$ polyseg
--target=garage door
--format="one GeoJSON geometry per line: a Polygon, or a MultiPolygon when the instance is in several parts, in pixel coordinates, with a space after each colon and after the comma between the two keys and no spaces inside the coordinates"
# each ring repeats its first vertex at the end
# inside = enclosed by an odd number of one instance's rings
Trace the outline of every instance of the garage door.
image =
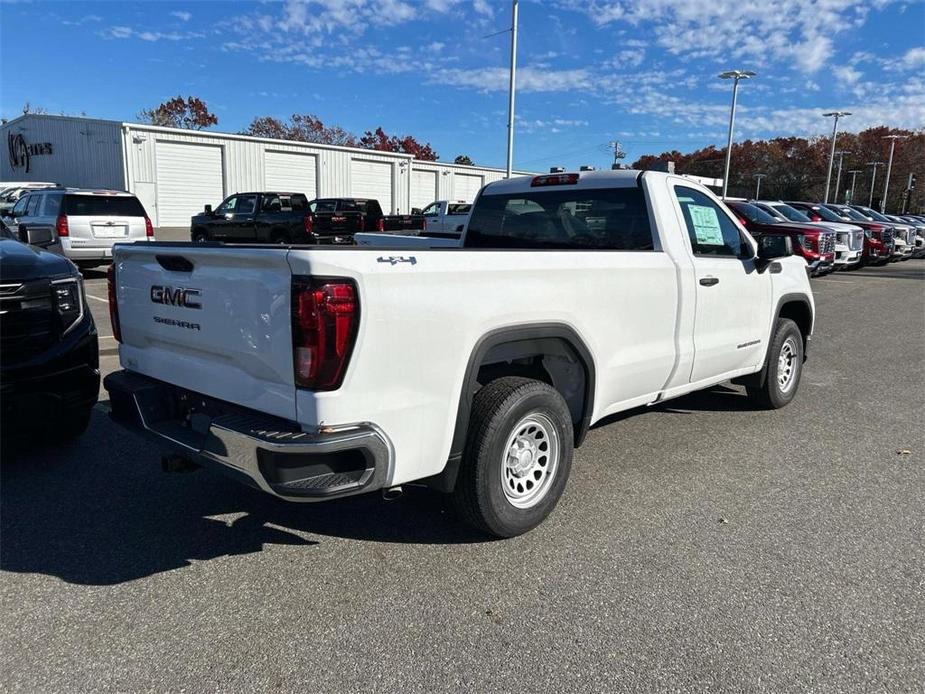
{"type": "Polygon", "coordinates": [[[438,198],[437,187],[437,171],[420,171],[416,170],[412,172],[410,198],[412,208],[417,208],[422,209],[438,198]]]}
{"type": "Polygon", "coordinates": [[[478,175],[456,173],[454,177],[454,192],[453,199],[469,202],[473,202],[477,194],[483,185],[483,177],[478,175]]]}
{"type": "Polygon", "coordinates": [[[360,198],[374,198],[378,200],[384,213],[389,214],[393,212],[392,189],[392,165],[388,163],[354,159],[351,162],[351,195],[360,198]]]}
{"type": "Polygon", "coordinates": [[[222,148],[215,146],[156,141],[157,200],[157,225],[161,227],[189,227],[191,215],[202,211],[205,203],[217,207],[224,197],[222,166],[222,148]]]}
{"type": "Polygon", "coordinates": [[[317,159],[316,155],[285,152],[266,151],[265,156],[265,183],[267,191],[304,193],[310,200],[317,197],[316,175],[317,167],[317,159]]]}

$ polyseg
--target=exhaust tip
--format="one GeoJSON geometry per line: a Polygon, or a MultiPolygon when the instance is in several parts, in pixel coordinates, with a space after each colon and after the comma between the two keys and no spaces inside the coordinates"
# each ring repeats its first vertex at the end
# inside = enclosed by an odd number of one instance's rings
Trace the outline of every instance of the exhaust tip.
{"type": "Polygon", "coordinates": [[[403,490],[401,486],[395,486],[387,489],[383,489],[382,494],[383,499],[387,501],[392,501],[397,499],[402,496],[403,490]]]}

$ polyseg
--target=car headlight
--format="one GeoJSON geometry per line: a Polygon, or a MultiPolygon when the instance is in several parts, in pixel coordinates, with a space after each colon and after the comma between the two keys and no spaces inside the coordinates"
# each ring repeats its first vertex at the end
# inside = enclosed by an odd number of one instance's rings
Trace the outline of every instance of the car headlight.
{"type": "Polygon", "coordinates": [[[64,279],[52,281],[52,297],[60,322],[62,334],[66,334],[77,325],[84,315],[84,308],[82,279],[78,276],[64,279]]]}

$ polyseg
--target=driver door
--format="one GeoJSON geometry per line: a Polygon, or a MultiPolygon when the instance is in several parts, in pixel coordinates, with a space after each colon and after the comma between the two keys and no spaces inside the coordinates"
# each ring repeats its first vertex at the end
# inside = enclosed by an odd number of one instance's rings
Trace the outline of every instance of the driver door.
{"type": "Polygon", "coordinates": [[[694,270],[695,315],[694,328],[694,356],[690,378],[691,383],[712,379],[727,373],[759,365],[767,347],[764,343],[766,324],[771,311],[771,286],[767,275],[758,273],[754,262],[755,250],[752,243],[739,229],[723,205],[699,190],[675,183],[673,189],[677,213],[688,234],[694,270]]]}

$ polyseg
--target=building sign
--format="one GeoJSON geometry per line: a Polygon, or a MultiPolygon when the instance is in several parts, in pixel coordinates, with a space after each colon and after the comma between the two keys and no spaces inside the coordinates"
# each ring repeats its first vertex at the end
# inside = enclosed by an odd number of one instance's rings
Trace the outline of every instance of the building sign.
{"type": "Polygon", "coordinates": [[[52,144],[47,142],[28,144],[22,133],[14,135],[11,131],[8,135],[8,145],[10,164],[13,169],[24,167],[27,174],[31,168],[31,157],[35,156],[52,154],[52,144]]]}

